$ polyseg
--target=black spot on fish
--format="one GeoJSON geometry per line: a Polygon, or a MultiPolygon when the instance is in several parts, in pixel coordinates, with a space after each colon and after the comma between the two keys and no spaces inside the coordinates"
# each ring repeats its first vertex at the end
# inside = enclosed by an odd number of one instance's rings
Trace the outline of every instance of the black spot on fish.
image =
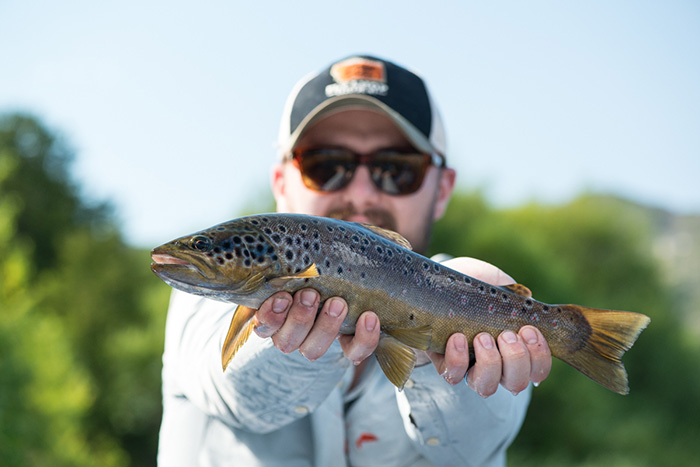
{"type": "Polygon", "coordinates": [[[251,266],[251,261],[250,259],[246,259],[244,262],[244,265],[247,266],[251,266]]]}
{"type": "Polygon", "coordinates": [[[269,246],[266,253],[268,254],[272,254],[274,252],[274,248],[273,246],[269,246]]]}
{"type": "Polygon", "coordinates": [[[342,274],[343,272],[342,266],[338,266],[337,271],[338,274],[342,274]]]}
{"type": "Polygon", "coordinates": [[[319,252],[321,248],[320,243],[316,242],[313,245],[313,247],[314,251],[319,252]]]}
{"type": "Polygon", "coordinates": [[[360,240],[359,236],[355,234],[350,238],[354,241],[352,242],[358,243],[360,240]]]}
{"type": "Polygon", "coordinates": [[[287,231],[286,227],[285,226],[280,224],[279,226],[278,224],[278,230],[282,233],[286,233],[287,231]]]}
{"type": "Polygon", "coordinates": [[[250,235],[245,235],[244,238],[245,242],[250,243],[252,243],[256,240],[250,235]]]}
{"type": "Polygon", "coordinates": [[[525,304],[528,308],[531,308],[533,304],[532,300],[528,299],[526,299],[525,304]]]}
{"type": "Polygon", "coordinates": [[[268,227],[267,226],[264,230],[264,231],[267,235],[271,235],[272,234],[272,230],[268,227]]]}
{"type": "Polygon", "coordinates": [[[414,315],[412,312],[409,317],[409,320],[414,320],[414,315]]]}
{"type": "Polygon", "coordinates": [[[286,237],[285,239],[285,243],[289,246],[291,246],[293,243],[293,239],[290,237],[286,237]]]}
{"type": "Polygon", "coordinates": [[[306,240],[308,241],[304,241],[303,247],[308,250],[309,249],[311,245],[310,241],[306,240]]]}
{"type": "Polygon", "coordinates": [[[319,239],[319,235],[320,236],[318,231],[314,231],[313,236],[314,239],[319,239]]]}
{"type": "Polygon", "coordinates": [[[252,224],[257,226],[258,224],[259,226],[259,222],[256,220],[252,220],[251,222],[252,224]]]}
{"type": "Polygon", "coordinates": [[[222,247],[224,251],[231,251],[232,247],[233,247],[231,241],[229,240],[224,240],[226,241],[222,242],[222,247]]]}
{"type": "Polygon", "coordinates": [[[271,238],[274,243],[279,244],[281,239],[281,237],[277,234],[273,234],[271,238]]]}
{"type": "Polygon", "coordinates": [[[291,261],[294,258],[294,254],[292,250],[286,250],[285,255],[286,258],[291,261]]]}
{"type": "Polygon", "coordinates": [[[341,226],[339,226],[338,229],[339,231],[344,232],[346,231],[345,227],[341,226]]]}
{"type": "Polygon", "coordinates": [[[233,259],[233,255],[229,252],[228,251],[225,255],[225,257],[227,260],[231,260],[233,259]]]}
{"type": "Polygon", "coordinates": [[[217,262],[222,265],[223,265],[225,261],[224,260],[223,258],[219,257],[217,257],[217,262]]]}
{"type": "Polygon", "coordinates": [[[545,305],[542,308],[542,309],[545,313],[549,312],[550,308],[549,310],[549,306],[545,305]]]}
{"type": "Polygon", "coordinates": [[[278,257],[276,254],[274,254],[271,256],[271,260],[274,261],[278,261],[279,258],[278,257]]]}
{"type": "Polygon", "coordinates": [[[365,280],[366,274],[365,272],[361,272],[360,276],[363,280],[364,278],[365,280]]]}
{"type": "Polygon", "coordinates": [[[221,249],[220,247],[215,247],[213,250],[214,253],[216,254],[220,254],[222,250],[221,249]]]}
{"type": "Polygon", "coordinates": [[[303,263],[306,265],[310,264],[311,262],[310,257],[308,255],[304,255],[303,259],[303,263]]]}
{"type": "Polygon", "coordinates": [[[257,261],[260,263],[264,263],[265,261],[265,257],[263,256],[261,256],[257,258],[257,261]]]}
{"type": "Polygon", "coordinates": [[[258,244],[255,249],[258,253],[262,253],[264,250],[265,249],[263,245],[262,244],[258,244]]]}
{"type": "Polygon", "coordinates": [[[300,228],[302,231],[306,231],[308,228],[309,227],[305,224],[301,224],[300,227],[300,228]]]}
{"type": "Polygon", "coordinates": [[[471,284],[471,279],[468,277],[464,277],[464,282],[467,284],[471,284]]]}
{"type": "Polygon", "coordinates": [[[492,296],[496,296],[497,292],[497,290],[493,287],[491,287],[489,291],[492,296]]]}
{"type": "Polygon", "coordinates": [[[440,271],[440,266],[437,264],[433,264],[433,268],[434,272],[439,273],[440,271]]]}
{"type": "Polygon", "coordinates": [[[263,217],[262,220],[264,223],[268,223],[269,222],[269,218],[267,217],[263,217]]]}
{"type": "Polygon", "coordinates": [[[485,291],[485,287],[484,285],[480,285],[478,288],[480,292],[484,292],[485,291]]]}
{"type": "Polygon", "coordinates": [[[331,232],[331,234],[334,230],[331,226],[327,226],[328,233],[329,232],[331,232]]]}
{"type": "Polygon", "coordinates": [[[423,262],[422,265],[423,269],[427,271],[430,267],[430,266],[427,262],[423,262]]]}
{"type": "Polygon", "coordinates": [[[243,250],[243,255],[247,258],[251,256],[250,251],[246,249],[243,250]]]}
{"type": "Polygon", "coordinates": [[[380,255],[384,253],[384,251],[382,247],[378,245],[378,246],[375,247],[378,254],[379,253],[380,255]]]}
{"type": "Polygon", "coordinates": [[[237,236],[235,236],[233,237],[233,241],[235,244],[239,244],[243,242],[242,241],[241,237],[237,236]]]}

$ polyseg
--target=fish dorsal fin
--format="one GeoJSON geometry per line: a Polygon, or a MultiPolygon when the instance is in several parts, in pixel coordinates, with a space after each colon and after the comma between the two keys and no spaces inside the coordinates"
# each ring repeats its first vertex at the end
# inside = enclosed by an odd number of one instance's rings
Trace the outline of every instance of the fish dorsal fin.
{"type": "Polygon", "coordinates": [[[375,353],[376,357],[382,370],[389,380],[393,384],[401,390],[410,376],[415,366],[416,356],[413,349],[391,336],[384,334],[380,337],[375,353]]]}
{"type": "Polygon", "coordinates": [[[222,354],[222,368],[225,371],[233,357],[243,344],[247,341],[254,326],[254,322],[253,318],[257,310],[239,304],[235,311],[226,337],[223,345],[222,354]]]}
{"type": "Polygon", "coordinates": [[[421,350],[426,350],[429,348],[432,338],[432,330],[431,326],[427,325],[421,327],[409,329],[403,328],[388,328],[384,329],[385,332],[405,344],[413,348],[421,350]]]}
{"type": "Polygon", "coordinates": [[[532,298],[532,292],[525,286],[521,284],[510,284],[512,285],[501,286],[511,292],[526,298],[532,298]]]}
{"type": "Polygon", "coordinates": [[[288,275],[277,277],[269,281],[273,286],[277,287],[281,287],[290,280],[297,279],[308,279],[318,277],[320,276],[320,274],[315,263],[312,263],[309,267],[302,271],[288,275]]]}
{"type": "Polygon", "coordinates": [[[369,224],[361,223],[359,224],[363,226],[372,231],[376,234],[401,246],[410,250],[412,250],[412,247],[409,241],[397,232],[379,227],[369,224]]]}

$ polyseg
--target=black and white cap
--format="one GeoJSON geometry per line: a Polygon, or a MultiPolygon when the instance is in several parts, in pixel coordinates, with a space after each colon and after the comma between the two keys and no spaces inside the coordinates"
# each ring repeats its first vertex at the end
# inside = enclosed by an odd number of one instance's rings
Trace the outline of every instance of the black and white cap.
{"type": "Polygon", "coordinates": [[[281,157],[290,152],[305,128],[329,113],[347,107],[363,107],[382,112],[391,118],[418,150],[428,153],[436,153],[444,157],[446,150],[445,134],[441,118],[423,80],[416,74],[394,63],[372,56],[352,56],[334,63],[322,71],[309,75],[296,84],[287,100],[283,114],[278,143],[281,157]]]}

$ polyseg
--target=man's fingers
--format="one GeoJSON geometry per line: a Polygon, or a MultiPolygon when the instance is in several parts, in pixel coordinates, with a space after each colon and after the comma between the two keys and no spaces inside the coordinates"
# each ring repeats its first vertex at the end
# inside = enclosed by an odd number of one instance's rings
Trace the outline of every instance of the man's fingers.
{"type": "Polygon", "coordinates": [[[306,338],[314,323],[318,309],[320,298],[319,293],[312,289],[302,289],[296,293],[283,325],[279,329],[272,337],[274,345],[284,353],[290,353],[298,349],[306,338]]]}
{"type": "Polygon", "coordinates": [[[281,328],[285,321],[290,307],[293,301],[291,294],[284,292],[279,292],[264,301],[256,313],[254,318],[255,322],[254,330],[258,336],[265,338],[270,337],[274,334],[281,328]]]}
{"type": "Polygon", "coordinates": [[[476,361],[475,365],[468,371],[467,378],[468,385],[482,397],[487,397],[495,393],[501,380],[502,372],[502,359],[496,343],[493,337],[489,334],[484,332],[477,335],[473,342],[476,361]]]}
{"type": "Polygon", "coordinates": [[[528,350],[531,364],[530,382],[539,383],[547,378],[550,372],[552,362],[550,349],[545,339],[539,330],[533,326],[524,326],[519,333],[528,350]]]}
{"type": "Polygon", "coordinates": [[[340,328],[348,310],[346,302],[341,298],[335,297],[326,301],[316,319],[310,332],[301,345],[299,350],[301,354],[309,360],[313,361],[319,358],[328,350],[338,334],[340,328]]]}
{"type": "Polygon", "coordinates": [[[503,366],[501,384],[510,391],[517,394],[527,388],[530,381],[531,366],[529,352],[522,338],[511,330],[507,330],[500,334],[498,341],[499,348],[503,361],[503,366]]]}
{"type": "Polygon", "coordinates": [[[358,364],[374,352],[379,341],[380,333],[380,324],[376,314],[370,311],[365,311],[358,319],[356,326],[354,335],[343,335],[338,337],[346,357],[354,363],[358,364]]]}

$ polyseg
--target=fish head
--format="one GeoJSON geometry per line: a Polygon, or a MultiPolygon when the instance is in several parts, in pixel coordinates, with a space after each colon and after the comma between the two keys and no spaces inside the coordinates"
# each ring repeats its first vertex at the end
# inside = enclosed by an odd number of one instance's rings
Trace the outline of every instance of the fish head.
{"type": "Polygon", "coordinates": [[[193,234],[176,239],[153,249],[151,255],[153,261],[151,268],[156,275],[169,285],[183,291],[224,301],[244,303],[245,297],[254,293],[261,288],[266,279],[274,276],[279,266],[276,250],[263,232],[253,225],[237,221],[231,221],[193,234]]]}

